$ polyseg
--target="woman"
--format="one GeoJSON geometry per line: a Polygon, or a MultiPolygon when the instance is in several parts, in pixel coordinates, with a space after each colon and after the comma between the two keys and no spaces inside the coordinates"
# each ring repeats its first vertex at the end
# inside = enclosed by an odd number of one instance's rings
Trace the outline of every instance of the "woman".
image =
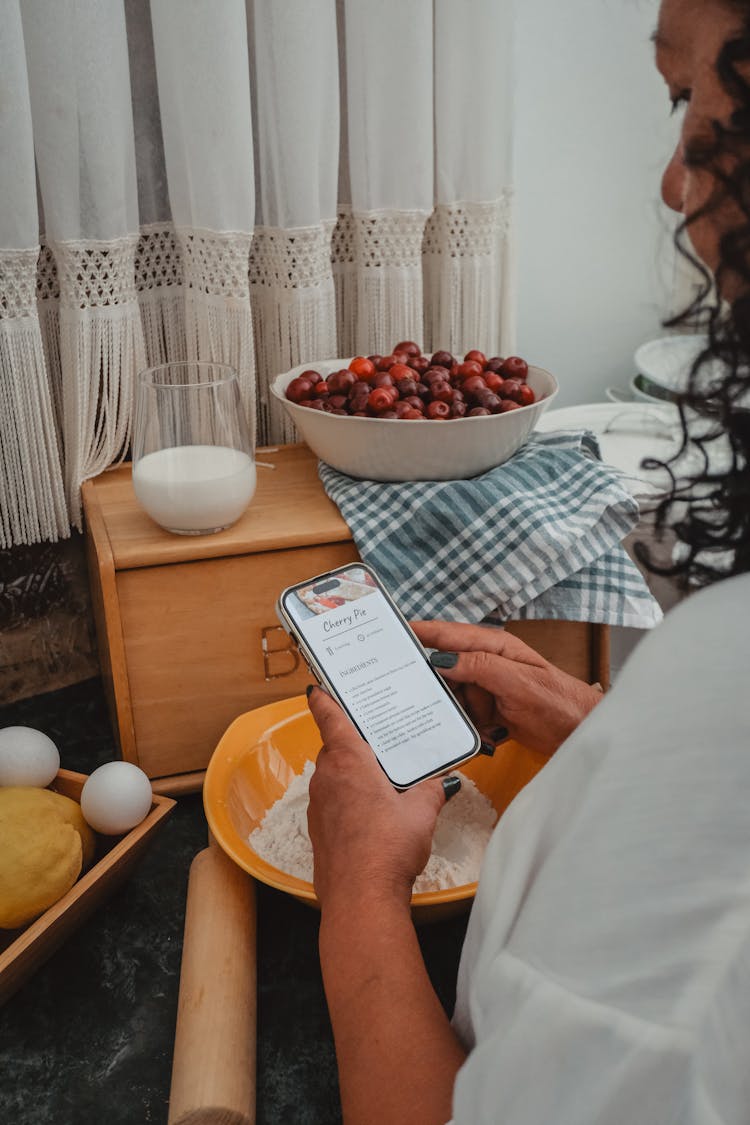
{"type": "Polygon", "coordinates": [[[690,404],[727,434],[734,464],[719,481],[702,471],[699,499],[687,509],[676,485],[671,500],[686,553],[681,568],[700,585],[717,576],[709,558],[729,559],[728,579],[690,596],[640,645],[607,697],[553,668],[520,642],[500,632],[446,623],[421,623],[415,629],[449,682],[459,686],[479,725],[503,722],[519,740],[555,755],[505,813],[488,848],[461,961],[454,1021],[449,1024],[428,980],[408,911],[412,882],[428,857],[434,821],[452,786],[432,781],[397,795],[336,704],[318,688],[309,703],[325,741],[311,787],[309,820],[315,855],[315,885],[321,904],[320,957],[337,1050],[346,1125],[376,1122],[536,1125],[555,1123],[747,1122],[750,1118],[750,1072],[746,1044],[750,1018],[750,712],[746,695],[750,538],[748,375],[750,352],[750,1],[664,0],[655,37],[657,61],[674,105],[686,104],[681,139],[662,181],[665,201],[683,213],[694,251],[712,272],[725,304],[708,315],[710,353],[725,361],[727,374],[719,387],[697,372],[690,404]]]}

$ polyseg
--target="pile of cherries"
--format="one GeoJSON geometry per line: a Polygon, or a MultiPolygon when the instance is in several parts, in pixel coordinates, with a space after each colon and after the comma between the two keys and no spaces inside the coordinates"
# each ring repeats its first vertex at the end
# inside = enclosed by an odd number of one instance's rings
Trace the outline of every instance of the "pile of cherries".
{"type": "Polygon", "coordinates": [[[469,350],[461,362],[446,350],[437,351],[429,358],[413,341],[402,341],[387,355],[356,356],[346,367],[323,378],[316,370],[306,370],[290,382],[286,390],[287,399],[301,406],[338,415],[414,420],[441,420],[503,413],[533,404],[536,400],[534,392],[525,381],[528,371],[527,362],[518,356],[488,358],[478,349],[469,350]]]}

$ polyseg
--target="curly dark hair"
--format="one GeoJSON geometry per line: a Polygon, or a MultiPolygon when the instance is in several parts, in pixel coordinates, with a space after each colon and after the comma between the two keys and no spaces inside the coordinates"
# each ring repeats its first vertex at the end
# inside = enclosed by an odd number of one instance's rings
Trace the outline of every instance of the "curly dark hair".
{"type": "MultiPolygon", "coordinates": [[[[750,571],[750,84],[742,72],[750,73],[750,1],[730,0],[731,6],[745,13],[741,32],[724,43],[716,62],[717,74],[735,105],[728,123],[713,122],[713,137],[685,150],[685,165],[710,170],[715,186],[708,201],[681,221],[675,236],[679,253],[691,263],[701,280],[696,295],[687,308],[665,323],[665,327],[687,327],[706,334],[707,344],[694,363],[686,390],[678,402],[683,434],[682,451],[666,464],[673,481],[669,492],[654,511],[657,530],[670,526],[683,546],[671,566],[657,566],[644,543],[636,546],[637,557],[653,571],[678,577],[689,587],[701,586],[730,575],[750,571]],[[719,265],[713,277],[690,249],[687,236],[691,225],[721,208],[725,215],[728,207],[738,217],[719,238],[719,265]],[[676,464],[688,445],[702,453],[700,468],[686,479],[679,477],[676,464]],[[724,291],[733,293],[728,303],[717,296],[724,291]]],[[[664,463],[651,460],[648,467],[665,467],[664,463]]]]}

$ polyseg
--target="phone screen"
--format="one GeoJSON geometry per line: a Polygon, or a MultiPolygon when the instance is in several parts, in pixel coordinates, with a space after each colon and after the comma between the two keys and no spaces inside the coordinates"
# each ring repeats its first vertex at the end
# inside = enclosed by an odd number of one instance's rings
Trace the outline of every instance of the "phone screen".
{"type": "Polygon", "coordinates": [[[284,591],[279,601],[300,639],[370,746],[393,784],[402,788],[461,761],[478,751],[479,737],[444,685],[372,571],[363,565],[353,564],[284,591]]]}

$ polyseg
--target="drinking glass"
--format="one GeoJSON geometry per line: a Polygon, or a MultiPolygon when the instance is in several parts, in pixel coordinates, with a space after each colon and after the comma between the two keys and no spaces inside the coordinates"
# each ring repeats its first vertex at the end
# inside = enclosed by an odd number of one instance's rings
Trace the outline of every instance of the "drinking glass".
{"type": "Polygon", "coordinates": [[[133,484],[137,499],[151,518],[168,531],[187,536],[219,532],[234,523],[246,508],[255,493],[256,475],[253,447],[242,408],[237,375],[231,367],[216,363],[187,361],[162,365],[141,372],[137,379],[133,441],[133,484]]]}

